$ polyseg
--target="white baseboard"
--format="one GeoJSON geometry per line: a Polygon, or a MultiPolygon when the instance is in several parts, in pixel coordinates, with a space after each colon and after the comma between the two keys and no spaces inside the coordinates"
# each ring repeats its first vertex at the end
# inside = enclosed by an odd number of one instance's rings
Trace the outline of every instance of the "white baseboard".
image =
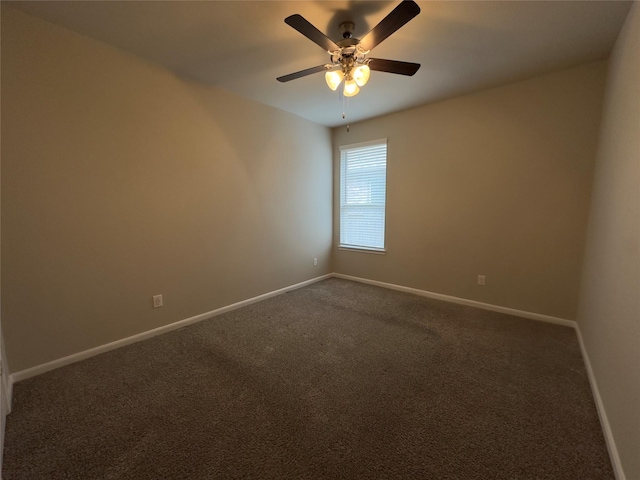
{"type": "Polygon", "coordinates": [[[11,411],[12,390],[13,384],[6,356],[6,349],[4,345],[4,340],[2,337],[0,340],[2,343],[0,347],[1,349],[1,357],[2,371],[0,377],[1,377],[0,381],[2,381],[2,388],[4,395],[4,401],[6,402],[4,414],[9,414],[11,411]]]}
{"type": "MultiPolygon", "coordinates": [[[[0,399],[1,418],[0,421],[0,480],[1,480],[1,474],[3,461],[4,443],[6,422],[6,418],[8,414],[8,409],[6,397],[3,390],[3,395],[0,399]]],[[[3,389],[7,387],[3,385],[3,389]]]]}
{"type": "Polygon", "coordinates": [[[57,368],[83,360],[124,346],[150,338],[242,307],[331,277],[341,278],[411,293],[427,297],[474,307],[562,325],[574,327],[576,322],[570,320],[519,310],[484,303],[393,284],[336,273],[332,273],[321,276],[226,306],[122,339],[42,364],[11,374],[8,379],[7,392],[10,406],[13,383],[21,381],[57,368]]]}
{"type": "Polygon", "coordinates": [[[3,401],[5,402],[4,407],[3,415],[7,415],[11,413],[12,399],[13,381],[11,375],[5,373],[2,377],[2,381],[3,385],[2,385],[4,396],[3,401]]]}
{"type": "Polygon", "coordinates": [[[414,294],[447,302],[459,304],[516,316],[575,328],[576,322],[572,320],[565,319],[541,314],[499,306],[447,295],[427,291],[414,288],[351,276],[342,274],[334,273],[334,277],[350,280],[414,294]]]}
{"type": "Polygon", "coordinates": [[[73,363],[137,342],[211,318],[216,316],[323,280],[332,277],[345,279],[410,293],[430,298],[545,322],[571,327],[575,329],[590,382],[598,413],[615,474],[617,480],[626,480],[612,433],[583,340],[579,327],[575,321],[526,311],[509,308],[403,286],[336,273],[321,276],[245,300],[129,337],[17,372],[8,376],[7,380],[3,386],[6,393],[8,407],[10,412],[13,383],[23,380],[69,364],[73,363]]]}
{"type": "Polygon", "coordinates": [[[615,476],[617,480],[626,480],[618,452],[605,409],[599,391],[595,377],[579,326],[576,324],[576,331],[582,355],[587,372],[600,421],[609,454],[612,464],[615,476]]]}
{"type": "Polygon", "coordinates": [[[134,343],[151,338],[158,335],[187,326],[251,304],[288,292],[331,277],[334,274],[327,274],[303,282],[260,295],[223,307],[166,325],[103,345],[58,359],[17,372],[10,375],[10,384],[24,380],[49,371],[134,343]]]}
{"type": "Polygon", "coordinates": [[[626,480],[614,439],[602,401],[583,339],[577,322],[570,320],[514,309],[436,293],[388,283],[335,273],[334,277],[350,280],[414,294],[445,301],[512,315],[571,327],[575,329],[596,405],[615,476],[617,480],[626,480]]]}
{"type": "Polygon", "coordinates": [[[1,480],[1,476],[3,460],[4,445],[6,421],[6,417],[11,412],[12,384],[8,364],[6,357],[6,351],[4,345],[4,341],[0,335],[1,365],[0,380],[1,384],[2,396],[0,399],[0,480],[1,480]]]}

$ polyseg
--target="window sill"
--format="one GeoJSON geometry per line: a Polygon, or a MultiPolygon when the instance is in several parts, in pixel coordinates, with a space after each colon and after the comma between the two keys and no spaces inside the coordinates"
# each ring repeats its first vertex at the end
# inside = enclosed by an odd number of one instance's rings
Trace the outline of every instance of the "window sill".
{"type": "Polygon", "coordinates": [[[339,245],[338,248],[340,250],[351,251],[363,253],[375,254],[380,255],[384,255],[386,254],[386,250],[382,249],[377,249],[362,247],[349,246],[343,245],[339,245]]]}

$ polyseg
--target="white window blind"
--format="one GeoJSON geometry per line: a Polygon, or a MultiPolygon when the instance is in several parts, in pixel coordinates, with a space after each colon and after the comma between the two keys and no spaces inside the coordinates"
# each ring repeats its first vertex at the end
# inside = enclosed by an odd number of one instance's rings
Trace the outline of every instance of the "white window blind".
{"type": "Polygon", "coordinates": [[[385,223],[386,182],[387,143],[385,139],[367,143],[340,147],[341,155],[340,204],[340,247],[362,248],[384,251],[385,223]]]}

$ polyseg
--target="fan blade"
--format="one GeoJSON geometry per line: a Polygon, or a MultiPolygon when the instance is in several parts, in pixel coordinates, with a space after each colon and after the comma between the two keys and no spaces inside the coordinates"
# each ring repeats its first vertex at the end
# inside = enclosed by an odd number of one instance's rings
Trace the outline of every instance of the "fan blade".
{"type": "Polygon", "coordinates": [[[278,81],[282,82],[286,82],[319,72],[326,71],[327,69],[324,65],[320,65],[315,67],[310,68],[300,71],[283,76],[277,78],[278,81]]]}
{"type": "Polygon", "coordinates": [[[421,65],[419,64],[407,62],[383,59],[371,58],[369,65],[370,69],[372,70],[397,74],[409,76],[413,76],[417,72],[421,65]]]}
{"type": "Polygon", "coordinates": [[[412,0],[403,0],[399,5],[376,26],[361,40],[360,45],[366,50],[370,50],[379,44],[389,36],[399,29],[420,13],[420,7],[412,0]]]}
{"type": "Polygon", "coordinates": [[[321,47],[326,51],[339,50],[339,46],[335,43],[299,14],[295,14],[286,18],[285,22],[306,37],[321,47]]]}

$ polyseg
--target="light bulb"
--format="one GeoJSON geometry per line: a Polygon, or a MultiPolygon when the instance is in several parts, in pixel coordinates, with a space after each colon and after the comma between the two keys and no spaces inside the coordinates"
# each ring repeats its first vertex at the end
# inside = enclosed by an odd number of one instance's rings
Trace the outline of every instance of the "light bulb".
{"type": "Polygon", "coordinates": [[[360,90],[357,84],[354,79],[350,79],[345,81],[344,90],[343,92],[345,97],[352,97],[358,94],[360,90]]]}
{"type": "Polygon", "coordinates": [[[368,81],[370,77],[370,66],[366,65],[361,65],[356,67],[353,71],[353,78],[357,84],[357,85],[361,87],[365,85],[368,81]]]}
{"type": "Polygon", "coordinates": [[[325,77],[327,84],[331,90],[335,91],[338,87],[342,81],[344,76],[343,72],[339,70],[330,71],[326,72],[325,77]]]}

